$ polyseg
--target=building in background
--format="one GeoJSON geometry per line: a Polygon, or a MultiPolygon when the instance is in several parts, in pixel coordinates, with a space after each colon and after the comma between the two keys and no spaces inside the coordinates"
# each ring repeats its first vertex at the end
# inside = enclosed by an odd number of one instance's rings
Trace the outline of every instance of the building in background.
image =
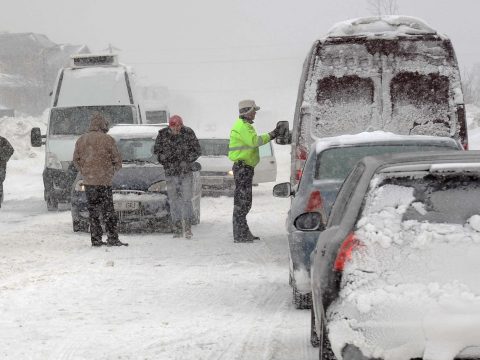
{"type": "Polygon", "coordinates": [[[40,115],[50,104],[50,96],[59,69],[69,63],[71,54],[90,53],[89,48],[85,45],[60,45],[53,42],[44,35],[32,33],[6,33],[0,33],[0,97],[3,107],[13,109],[18,113],[22,113],[30,115],[40,115]]]}

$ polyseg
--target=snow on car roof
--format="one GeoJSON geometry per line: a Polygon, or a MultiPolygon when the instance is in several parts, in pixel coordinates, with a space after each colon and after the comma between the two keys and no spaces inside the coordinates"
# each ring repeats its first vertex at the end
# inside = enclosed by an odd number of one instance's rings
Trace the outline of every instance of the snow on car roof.
{"type": "Polygon", "coordinates": [[[167,126],[166,125],[158,124],[120,124],[113,126],[109,129],[108,134],[116,138],[126,138],[149,137],[156,138],[158,131],[167,126]]]}
{"type": "Polygon", "coordinates": [[[337,23],[327,32],[327,37],[368,37],[389,39],[404,36],[432,35],[441,35],[419,18],[407,16],[400,16],[390,15],[386,16],[369,17],[352,19],[337,23]]]}
{"type": "Polygon", "coordinates": [[[364,132],[352,135],[351,134],[332,137],[320,138],[312,145],[315,147],[317,154],[328,148],[345,146],[358,145],[367,143],[391,141],[402,142],[426,142],[439,144],[440,143],[450,143],[454,146],[459,143],[455,140],[447,137],[420,135],[400,135],[388,132],[380,131],[375,131],[371,132],[364,132]]]}

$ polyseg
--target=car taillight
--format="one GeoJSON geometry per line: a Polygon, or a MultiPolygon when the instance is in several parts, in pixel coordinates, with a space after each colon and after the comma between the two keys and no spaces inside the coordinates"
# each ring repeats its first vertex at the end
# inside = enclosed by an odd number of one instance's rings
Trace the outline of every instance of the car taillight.
{"type": "Polygon", "coordinates": [[[334,270],[339,271],[343,271],[346,263],[351,259],[353,250],[355,250],[360,244],[359,240],[358,240],[353,232],[346,237],[341,246],[338,253],[334,263],[334,270]]]}
{"type": "Polygon", "coordinates": [[[316,190],[311,193],[305,209],[305,212],[311,212],[321,210],[323,206],[323,200],[321,196],[320,191],[316,190]]]}
{"type": "Polygon", "coordinates": [[[298,182],[301,178],[303,174],[302,170],[308,155],[308,154],[305,148],[301,146],[296,147],[295,158],[296,156],[295,163],[295,180],[298,182]]]}
{"type": "Polygon", "coordinates": [[[464,149],[464,150],[468,150],[469,148],[468,141],[466,141],[462,144],[464,149]]]}
{"type": "Polygon", "coordinates": [[[295,180],[299,181],[301,178],[303,174],[303,172],[300,168],[299,170],[296,170],[296,173],[295,180]]]}
{"type": "Polygon", "coordinates": [[[296,159],[301,160],[306,160],[308,155],[308,154],[305,148],[301,146],[298,146],[296,149],[296,159]]]}

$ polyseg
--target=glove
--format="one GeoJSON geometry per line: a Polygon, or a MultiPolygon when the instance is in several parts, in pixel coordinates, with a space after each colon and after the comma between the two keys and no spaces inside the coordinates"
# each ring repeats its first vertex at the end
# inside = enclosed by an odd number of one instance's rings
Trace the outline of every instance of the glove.
{"type": "Polygon", "coordinates": [[[278,130],[276,127],[275,129],[268,133],[268,136],[269,134],[271,140],[275,139],[278,135],[278,130]]]}

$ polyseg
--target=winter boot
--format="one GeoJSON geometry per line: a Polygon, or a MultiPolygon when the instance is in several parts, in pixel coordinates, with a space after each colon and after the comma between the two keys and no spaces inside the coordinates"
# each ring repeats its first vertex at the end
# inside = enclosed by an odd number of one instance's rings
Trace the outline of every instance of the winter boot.
{"type": "Polygon", "coordinates": [[[174,238],[178,238],[182,237],[183,233],[183,226],[182,221],[178,221],[174,223],[173,228],[173,236],[174,238]]]}
{"type": "Polygon", "coordinates": [[[106,243],[108,247],[115,246],[127,246],[130,244],[122,242],[118,239],[107,239],[107,243],[106,243]]]}
{"type": "Polygon", "coordinates": [[[247,238],[252,240],[253,241],[259,240],[261,239],[257,236],[253,235],[250,231],[249,229],[247,233],[247,238]]]}
{"type": "Polygon", "coordinates": [[[107,243],[101,240],[93,240],[91,241],[92,247],[100,247],[106,245],[107,245],[107,243]]]}
{"type": "Polygon", "coordinates": [[[185,221],[185,231],[184,235],[186,239],[191,239],[193,236],[191,228],[191,224],[189,220],[185,221]]]}

